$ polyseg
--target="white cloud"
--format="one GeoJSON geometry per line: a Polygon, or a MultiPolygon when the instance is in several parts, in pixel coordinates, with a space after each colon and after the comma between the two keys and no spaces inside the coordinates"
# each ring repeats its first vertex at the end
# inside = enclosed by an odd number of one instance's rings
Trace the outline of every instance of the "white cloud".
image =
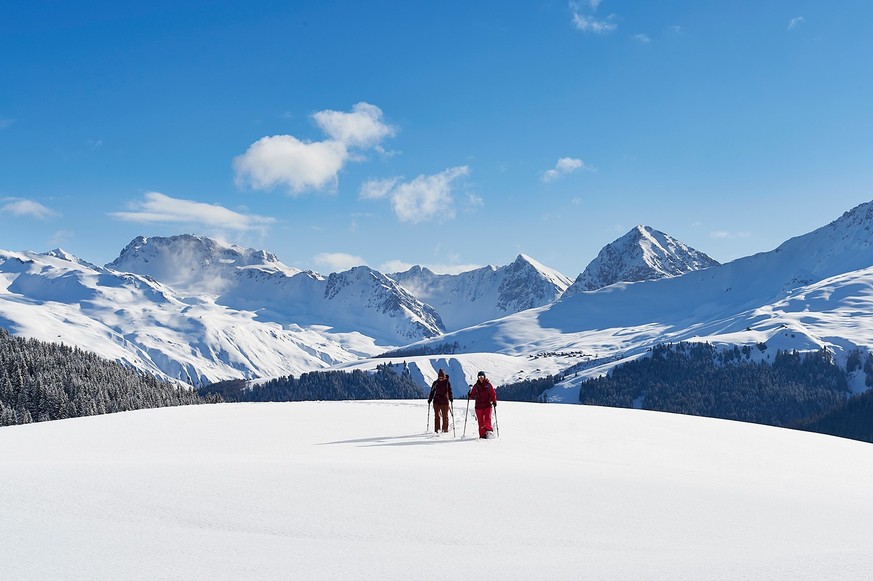
{"type": "Polygon", "coordinates": [[[558,160],[556,164],[555,168],[547,170],[543,173],[541,178],[543,182],[551,182],[563,176],[574,172],[580,169],[593,170],[593,168],[587,165],[580,159],[566,157],[558,160]]]}
{"type": "Polygon", "coordinates": [[[599,19],[592,15],[585,15],[574,11],[572,21],[575,28],[587,33],[600,34],[605,34],[616,30],[617,26],[614,22],[614,15],[610,15],[607,19],[599,19]]]}
{"type": "Polygon", "coordinates": [[[601,0],[569,0],[569,6],[571,11],[576,12],[585,11],[596,12],[599,7],[601,3],[601,0]]]}
{"type": "Polygon", "coordinates": [[[237,185],[242,187],[247,185],[253,189],[262,190],[285,186],[291,194],[297,195],[309,190],[324,190],[336,186],[339,173],[347,162],[366,159],[358,152],[369,149],[375,149],[382,154],[386,154],[379,142],[397,133],[395,128],[382,122],[382,111],[378,107],[363,102],[355,105],[351,113],[328,110],[315,113],[313,117],[316,123],[327,135],[329,139],[311,142],[301,140],[291,135],[279,135],[264,137],[251,145],[245,153],[235,158],[233,162],[237,185]]]}
{"type": "Polygon", "coordinates": [[[15,216],[36,218],[43,220],[59,216],[59,213],[33,200],[16,198],[4,198],[1,201],[6,203],[0,208],[0,213],[7,213],[15,216]]]}
{"type": "Polygon", "coordinates": [[[466,213],[473,212],[478,209],[484,207],[485,203],[482,197],[474,193],[469,193],[466,195],[465,208],[466,213]]]}
{"type": "Polygon", "coordinates": [[[331,139],[341,142],[348,147],[369,148],[375,147],[384,139],[396,134],[396,128],[382,122],[382,111],[379,107],[362,102],[354,105],[352,113],[327,110],[316,113],[312,116],[318,125],[331,139]]]}
{"type": "Polygon", "coordinates": [[[640,33],[633,36],[633,39],[643,44],[647,44],[651,42],[651,38],[648,35],[640,33]]]}
{"type": "Polygon", "coordinates": [[[400,180],[398,176],[393,178],[369,180],[362,185],[359,196],[360,199],[378,199],[386,197],[394,188],[400,180]]]}
{"type": "Polygon", "coordinates": [[[379,271],[385,273],[395,273],[404,272],[415,266],[415,264],[395,259],[396,260],[390,260],[382,264],[378,268],[379,271]]]}
{"type": "Polygon", "coordinates": [[[333,272],[339,272],[347,270],[356,266],[366,265],[366,261],[360,257],[345,253],[319,253],[313,259],[316,264],[327,266],[333,272]]]}
{"type": "Polygon", "coordinates": [[[613,31],[617,29],[617,25],[615,22],[617,15],[611,14],[605,18],[597,18],[594,14],[599,7],[601,0],[570,0],[569,5],[572,15],[572,23],[575,28],[586,33],[601,34],[605,34],[613,31]]]}
{"type": "Polygon", "coordinates": [[[246,153],[233,160],[237,184],[241,186],[247,184],[254,189],[263,190],[285,185],[293,195],[312,189],[323,189],[329,184],[335,184],[340,171],[348,159],[348,151],[341,142],[329,141],[305,143],[290,135],[280,135],[262,138],[250,146],[246,153]]]}
{"type": "Polygon", "coordinates": [[[52,245],[56,246],[62,246],[68,243],[74,239],[76,235],[74,231],[61,229],[53,233],[51,240],[52,245]]]}
{"type": "Polygon", "coordinates": [[[422,175],[409,182],[402,183],[398,177],[387,180],[372,180],[364,184],[361,189],[361,197],[370,199],[386,197],[390,199],[394,211],[398,219],[402,222],[418,223],[433,219],[450,219],[455,217],[452,184],[457,178],[468,175],[470,171],[468,166],[458,166],[434,175],[422,175]]]}
{"type": "Polygon", "coordinates": [[[478,269],[483,267],[483,265],[475,264],[430,264],[426,267],[433,272],[439,274],[460,274],[460,273],[478,269]]]}
{"type": "Polygon", "coordinates": [[[217,205],[173,198],[158,192],[145,193],[144,201],[131,203],[129,212],[114,212],[109,215],[120,220],[142,223],[190,223],[239,231],[262,230],[277,221],[273,218],[249,214],[242,214],[217,205]]]}
{"type": "Polygon", "coordinates": [[[741,232],[719,231],[713,231],[709,234],[711,238],[720,239],[732,239],[749,238],[752,234],[748,232],[741,232]]]}
{"type": "Polygon", "coordinates": [[[792,30],[800,25],[805,22],[805,18],[803,16],[799,16],[790,19],[788,23],[788,30],[792,30]]]}

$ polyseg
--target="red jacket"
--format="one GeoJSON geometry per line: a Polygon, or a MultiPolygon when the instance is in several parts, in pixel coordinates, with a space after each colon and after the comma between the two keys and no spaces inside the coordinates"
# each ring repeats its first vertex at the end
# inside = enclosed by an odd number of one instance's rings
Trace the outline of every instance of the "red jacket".
{"type": "Polygon", "coordinates": [[[428,403],[433,402],[434,405],[448,405],[450,401],[453,401],[453,396],[450,382],[447,376],[441,381],[438,379],[433,382],[431,391],[428,399],[428,403]]]}
{"type": "Polygon", "coordinates": [[[486,378],[484,382],[478,381],[473,385],[468,395],[468,399],[476,399],[475,409],[486,409],[497,403],[496,391],[488,379],[486,378]]]}

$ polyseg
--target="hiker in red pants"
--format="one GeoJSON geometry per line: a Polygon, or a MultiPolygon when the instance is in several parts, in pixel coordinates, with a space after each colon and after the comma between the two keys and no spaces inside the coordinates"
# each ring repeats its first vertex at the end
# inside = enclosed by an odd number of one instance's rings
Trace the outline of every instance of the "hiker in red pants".
{"type": "Polygon", "coordinates": [[[496,390],[487,378],[484,371],[479,371],[477,381],[471,388],[468,394],[468,399],[475,399],[475,410],[477,418],[480,438],[493,438],[492,417],[492,409],[496,407],[497,403],[496,390]]]}

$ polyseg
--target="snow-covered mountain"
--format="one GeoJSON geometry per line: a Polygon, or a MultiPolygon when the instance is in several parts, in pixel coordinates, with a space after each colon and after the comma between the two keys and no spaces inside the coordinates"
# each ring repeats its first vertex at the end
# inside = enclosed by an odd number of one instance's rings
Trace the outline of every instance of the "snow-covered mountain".
{"type": "Polygon", "coordinates": [[[455,275],[436,274],[426,268],[416,266],[404,272],[389,274],[391,278],[397,281],[419,299],[433,306],[439,313],[447,329],[454,330],[478,324],[484,321],[555,302],[572,282],[558,271],[545,266],[526,255],[520,254],[512,264],[500,267],[489,266],[455,275]]]}
{"type": "MultiPolygon", "coordinates": [[[[826,347],[834,351],[838,362],[844,362],[847,352],[856,348],[873,349],[873,201],[856,207],[828,225],[785,242],[774,250],[678,276],[633,283],[617,283],[594,291],[567,295],[556,302],[407,346],[410,353],[444,353],[448,355],[413,358],[417,373],[427,379],[435,376],[434,365],[452,366],[457,376],[473,381],[477,367],[489,370],[489,377],[500,383],[572,369],[574,375],[552,393],[556,401],[576,401],[579,380],[602,374],[619,362],[645,355],[650,346],[663,342],[702,341],[726,345],[767,344],[770,354],[779,349],[811,350],[826,347]],[[486,368],[483,354],[489,354],[486,368]]],[[[369,364],[360,360],[344,365],[362,368],[369,364]]]]}
{"type": "MultiPolygon", "coordinates": [[[[578,381],[604,372],[620,361],[642,356],[654,344],[687,340],[732,345],[763,343],[774,349],[831,349],[841,362],[850,349],[873,347],[873,202],[857,207],[825,227],[785,242],[777,249],[724,264],[655,280],[615,283],[593,291],[560,294],[570,281],[523,255],[507,267],[489,267],[454,276],[437,275],[420,267],[388,276],[363,266],[327,277],[286,267],[270,253],[236,248],[192,236],[135,239],[108,268],[98,267],[58,249],[47,254],[0,252],[0,325],[17,335],[79,346],[148,371],[196,382],[243,377],[264,377],[329,368],[371,368],[386,360],[372,358],[395,346],[404,350],[391,356],[425,386],[435,379],[437,368],[447,369],[458,387],[472,382],[481,368],[498,384],[570,370],[573,375],[551,393],[555,401],[574,401],[578,381]]],[[[662,249],[682,247],[647,231],[662,249]]]]}
{"type": "Polygon", "coordinates": [[[244,378],[299,373],[357,359],[359,355],[351,352],[335,341],[313,330],[257,320],[254,313],[226,308],[208,297],[184,296],[150,277],[93,266],[62,251],[41,254],[30,252],[14,253],[0,250],[0,325],[16,335],[76,346],[154,374],[197,384],[232,378],[244,378]]]}
{"type": "Polygon", "coordinates": [[[325,277],[285,266],[270,253],[223,245],[207,238],[181,236],[170,238],[136,238],[108,267],[98,267],[59,249],[45,254],[0,251],[0,325],[16,335],[75,345],[154,374],[198,384],[227,379],[298,374],[374,355],[396,345],[439,334],[442,330],[438,315],[389,278],[364,266],[325,277]]]}
{"type": "Polygon", "coordinates": [[[169,237],[136,237],[121,252],[118,258],[105,266],[110,269],[121,272],[131,272],[148,276],[181,291],[194,291],[204,294],[212,293],[218,294],[238,284],[246,271],[253,270],[270,274],[280,273],[288,277],[300,274],[301,270],[285,266],[274,254],[261,250],[247,249],[234,245],[223,244],[210,238],[187,235],[169,237]]]}
{"type": "Polygon", "coordinates": [[[335,334],[362,334],[383,346],[396,345],[441,334],[443,330],[439,315],[385,275],[363,266],[325,277],[310,271],[305,272],[284,265],[271,253],[221,244],[208,238],[185,235],[166,238],[137,238],[124,249],[118,259],[106,266],[111,269],[147,275],[186,295],[214,295],[216,304],[255,313],[258,320],[288,325],[316,326],[335,334]]]}
{"type": "Polygon", "coordinates": [[[720,264],[705,254],[690,247],[664,233],[647,226],[638,225],[625,235],[604,247],[597,256],[585,269],[565,292],[565,296],[571,296],[583,291],[592,291],[619,282],[635,282],[675,276],[720,264]]]}

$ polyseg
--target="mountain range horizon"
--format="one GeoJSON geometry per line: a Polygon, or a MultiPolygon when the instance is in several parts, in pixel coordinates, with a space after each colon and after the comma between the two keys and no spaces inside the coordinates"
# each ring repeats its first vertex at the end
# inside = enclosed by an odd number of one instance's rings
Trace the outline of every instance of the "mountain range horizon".
{"type": "MultiPolygon", "coordinates": [[[[856,323],[848,335],[825,322],[839,312],[829,300],[804,303],[807,312],[819,313],[818,329],[785,311],[815,284],[839,275],[854,289],[866,289],[867,269],[873,265],[873,201],[848,211],[828,225],[788,241],[772,251],[722,264],[656,229],[641,224],[607,245],[574,280],[522,253],[507,266],[488,266],[458,274],[437,274],[419,265],[399,273],[382,273],[365,265],[326,275],[287,266],[268,250],[247,249],[191,234],[163,237],[136,236],[107,266],[98,267],[59,248],[46,253],[0,251],[0,324],[13,334],[76,345],[157,375],[196,385],[227,379],[257,379],[323,369],[373,368],[383,353],[408,350],[404,360],[420,383],[427,386],[441,366],[468,377],[489,365],[496,381],[505,382],[557,373],[579,365],[580,361],[557,357],[534,359],[538,353],[574,352],[590,365],[576,380],[608,371],[610,365],[642,354],[658,341],[707,340],[726,345],[771,342],[785,348],[814,349],[829,346],[838,353],[873,342],[873,329],[856,323]],[[788,336],[773,330],[794,329],[788,336]]],[[[554,392],[552,401],[572,401],[573,381],[554,392]]]]}

